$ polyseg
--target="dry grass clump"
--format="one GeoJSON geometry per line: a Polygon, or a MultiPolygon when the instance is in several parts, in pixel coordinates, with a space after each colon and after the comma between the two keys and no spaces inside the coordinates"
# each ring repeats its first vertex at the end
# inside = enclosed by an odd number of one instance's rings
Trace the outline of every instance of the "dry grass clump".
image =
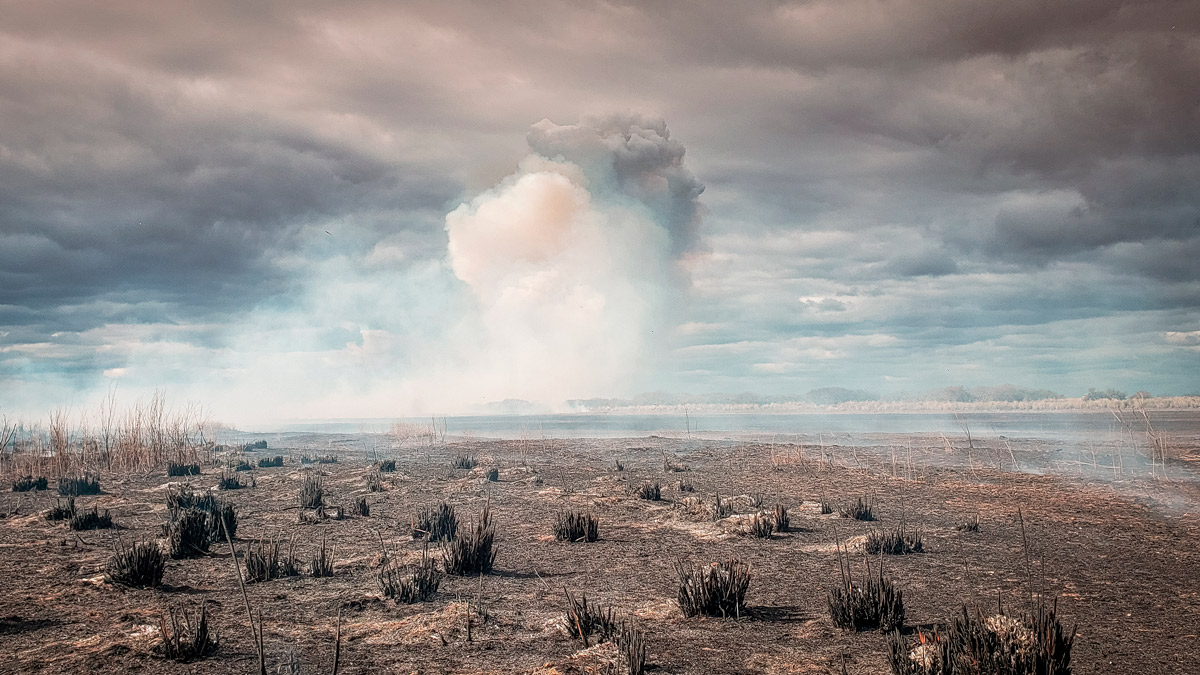
{"type": "Polygon", "coordinates": [[[170,630],[167,625],[167,618],[160,615],[160,629],[162,641],[157,648],[167,659],[185,663],[201,659],[215,652],[218,647],[218,637],[215,631],[210,633],[207,620],[206,606],[202,604],[198,618],[193,626],[191,618],[186,610],[171,608],[169,612],[170,630]]]}
{"type": "Polygon", "coordinates": [[[427,544],[419,564],[402,567],[387,565],[378,573],[378,580],[384,596],[398,603],[410,604],[427,601],[437,592],[443,576],[436,568],[436,562],[430,557],[427,544]]]}
{"type": "Polygon", "coordinates": [[[472,528],[468,528],[466,532],[460,532],[455,539],[442,545],[446,573],[463,576],[490,573],[493,568],[496,552],[494,545],[495,525],[491,517],[490,502],[481,510],[478,520],[472,528]]]}
{"type": "Polygon", "coordinates": [[[323,532],[321,546],[317,553],[311,558],[310,569],[311,576],[315,578],[332,577],[334,574],[333,557],[333,553],[332,549],[328,547],[325,534],[323,532]]]}
{"type": "Polygon", "coordinates": [[[79,512],[72,516],[68,522],[68,525],[71,530],[79,531],[99,529],[107,529],[112,527],[113,523],[108,510],[106,510],[101,514],[97,507],[93,506],[92,510],[79,512]]]}
{"type": "Polygon", "coordinates": [[[581,594],[577,600],[568,590],[564,589],[567,604],[566,615],[566,622],[571,636],[582,641],[585,648],[590,646],[590,640],[592,636],[598,637],[600,641],[608,640],[618,633],[619,626],[615,618],[615,611],[610,607],[604,607],[589,603],[585,594],[581,594]]]}
{"type": "Polygon", "coordinates": [[[244,562],[246,570],[246,580],[252,582],[262,582],[284,577],[295,576],[299,575],[297,562],[290,547],[286,554],[281,556],[279,541],[264,541],[260,540],[252,546],[248,545],[244,557],[244,562]]]}
{"type": "Polygon", "coordinates": [[[647,650],[646,646],[645,633],[632,625],[624,625],[618,639],[618,645],[624,657],[626,669],[630,675],[644,675],[646,668],[647,650]]]}
{"type": "Polygon", "coordinates": [[[259,468],[265,468],[282,467],[284,463],[284,459],[283,456],[276,456],[267,458],[269,457],[260,458],[257,463],[259,468]]]}
{"type": "Polygon", "coordinates": [[[249,484],[243,483],[240,477],[235,473],[224,473],[218,477],[217,488],[220,490],[233,490],[242,488],[254,484],[254,480],[251,476],[249,484]]]}
{"type": "Polygon", "coordinates": [[[723,501],[718,491],[715,495],[711,516],[713,521],[718,521],[731,515],[734,509],[732,504],[723,501]]]}
{"type": "Polygon", "coordinates": [[[317,509],[323,507],[323,490],[321,477],[313,474],[305,475],[299,495],[299,503],[301,508],[312,509],[317,509]]]}
{"type": "Polygon", "coordinates": [[[108,561],[106,567],[106,578],[112,583],[135,588],[152,588],[160,585],[164,573],[166,558],[156,542],[150,541],[139,541],[127,546],[119,542],[115,546],[114,554],[108,561]]]}
{"type": "Polygon", "coordinates": [[[411,519],[412,538],[424,538],[430,542],[453,539],[457,534],[458,523],[454,507],[445,502],[441,502],[436,506],[430,506],[422,507],[411,519]]]}
{"type": "Polygon", "coordinates": [[[54,522],[68,520],[74,517],[76,513],[75,497],[70,497],[65,501],[59,500],[59,502],[46,512],[46,520],[54,522]]]}
{"type": "Polygon", "coordinates": [[[637,489],[636,494],[640,499],[652,501],[661,501],[661,486],[659,482],[653,483],[644,483],[637,489]]]}
{"type": "Polygon", "coordinates": [[[171,557],[177,559],[200,556],[206,554],[212,541],[209,523],[209,512],[196,508],[185,508],[172,513],[171,519],[165,527],[169,550],[171,557]]]}
{"type": "Polygon", "coordinates": [[[224,503],[208,492],[198,494],[185,486],[177,492],[169,490],[167,494],[169,521],[164,526],[164,532],[169,544],[168,549],[172,558],[183,558],[206,554],[211,543],[223,540],[227,529],[230,539],[236,535],[238,522],[236,510],[232,504],[224,503]]]}
{"type": "Polygon", "coordinates": [[[469,470],[475,467],[477,464],[476,458],[470,454],[461,454],[456,456],[452,459],[451,464],[452,468],[456,469],[469,470]]]}
{"type": "Polygon", "coordinates": [[[678,603],[684,615],[689,617],[699,615],[729,617],[739,617],[745,608],[745,597],[751,578],[749,566],[735,559],[698,567],[686,567],[680,559],[673,563],[679,578],[678,593],[678,603]]]}
{"type": "Polygon", "coordinates": [[[577,511],[557,514],[554,529],[556,539],[560,541],[579,542],[593,542],[598,540],[598,519],[589,513],[577,511]]]}
{"type": "Polygon", "coordinates": [[[68,477],[60,478],[58,482],[58,493],[63,496],[97,495],[101,493],[101,490],[98,478],[89,476],[82,476],[80,477],[68,477]]]}
{"type": "Polygon", "coordinates": [[[168,477],[197,475],[201,475],[201,467],[198,463],[167,462],[167,473],[168,477]]]}
{"type": "Polygon", "coordinates": [[[774,508],[771,514],[771,520],[776,532],[787,532],[790,528],[790,516],[787,508],[781,504],[777,503],[774,508]]]}
{"type": "Polygon", "coordinates": [[[878,531],[868,534],[865,544],[866,553],[875,554],[901,555],[924,552],[922,534],[918,531],[911,532],[906,530],[905,525],[888,531],[878,531]]]}
{"type": "Polygon", "coordinates": [[[43,491],[48,489],[48,480],[45,476],[40,476],[36,479],[31,476],[24,476],[12,483],[12,491],[16,492],[39,491],[43,491]]]}
{"type": "Polygon", "coordinates": [[[878,629],[883,632],[898,630],[903,626],[905,615],[902,592],[880,574],[877,578],[867,578],[863,584],[857,584],[850,580],[849,575],[844,572],[844,583],[830,590],[827,596],[827,604],[833,624],[844,630],[858,632],[878,629]]]}
{"type": "Polygon", "coordinates": [[[839,510],[839,515],[844,518],[848,518],[861,521],[874,521],[875,519],[871,503],[860,497],[855,501],[857,502],[844,504],[839,510]]]}
{"type": "Polygon", "coordinates": [[[1048,606],[1043,601],[1032,616],[1011,617],[1000,613],[985,617],[977,611],[972,615],[964,605],[961,615],[956,617],[944,635],[919,633],[917,641],[910,645],[897,630],[889,638],[889,661],[894,675],[981,675],[994,673],[1006,675],[1067,675],[1071,673],[1070,660],[1076,629],[1066,630],[1056,616],[1056,604],[1048,606]]]}
{"type": "Polygon", "coordinates": [[[383,482],[382,473],[378,469],[368,472],[365,476],[365,482],[369,492],[381,492],[385,490],[383,482]]]}
{"type": "Polygon", "coordinates": [[[754,515],[750,521],[745,534],[758,538],[770,539],[775,530],[774,520],[772,516],[760,513],[754,515]]]}
{"type": "Polygon", "coordinates": [[[971,532],[980,532],[980,523],[979,516],[977,515],[972,518],[968,519],[957,525],[955,529],[958,531],[971,532]]]}

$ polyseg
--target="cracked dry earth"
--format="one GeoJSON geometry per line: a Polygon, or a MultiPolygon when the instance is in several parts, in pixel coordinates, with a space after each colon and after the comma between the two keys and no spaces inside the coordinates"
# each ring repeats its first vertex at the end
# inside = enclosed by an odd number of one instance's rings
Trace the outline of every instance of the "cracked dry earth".
{"type": "MultiPolygon", "coordinates": [[[[903,590],[909,626],[928,630],[968,606],[1022,610],[1032,589],[1057,597],[1060,617],[1079,628],[1073,659],[1074,673],[1200,673],[1200,495],[1192,468],[1199,453],[1195,434],[1178,437],[1164,468],[1050,471],[1049,448],[1033,439],[958,439],[879,434],[854,444],[761,443],[735,439],[663,438],[515,440],[456,440],[427,446],[378,449],[387,439],[367,435],[295,434],[272,437],[271,449],[244,456],[284,454],[283,468],[255,468],[256,487],[217,493],[239,509],[238,544],[276,537],[306,562],[325,536],[334,550],[335,576],[328,578],[294,577],[246,585],[250,603],[262,616],[269,673],[291,662],[305,673],[331,672],[339,607],[341,611],[341,673],[600,673],[618,657],[610,643],[586,648],[564,634],[564,588],[611,607],[646,631],[650,673],[841,673],[889,673],[885,635],[843,633],[830,623],[824,596],[839,580],[836,541],[848,545],[856,574],[862,567],[865,534],[902,523],[923,533],[925,553],[885,558],[886,573],[903,590]],[[423,547],[410,536],[410,515],[440,499],[455,505],[461,521],[471,521],[489,499],[497,527],[496,570],[483,578],[448,577],[430,602],[402,606],[383,599],[376,579],[383,545],[414,561],[423,547]],[[699,564],[734,558],[751,565],[747,613],[736,619],[684,618],[676,604],[675,560],[699,564]],[[366,495],[371,515],[337,520],[302,517],[297,498],[304,474],[322,473],[328,503],[346,505],[366,495]],[[550,529],[557,511],[587,508],[601,520],[599,542],[556,542],[550,529]],[[791,513],[792,530],[762,540],[741,534],[759,499],[765,510],[782,503],[791,513]],[[839,502],[869,498],[880,520],[871,524],[820,513],[820,501],[839,502]],[[381,492],[368,492],[365,478],[378,454],[397,461],[381,492]],[[716,522],[703,511],[719,492],[735,511],[716,522]],[[630,493],[644,482],[661,482],[663,501],[645,501],[630,493]],[[299,456],[333,449],[338,463],[301,466],[299,456]],[[451,459],[466,452],[480,460],[472,470],[451,469],[451,459]],[[979,516],[979,532],[958,531],[955,526],[979,516]],[[485,478],[490,467],[499,466],[499,481],[485,478]]],[[[169,484],[213,490],[221,469],[188,478],[100,475],[103,495],[79,498],[79,506],[109,509],[118,529],[74,533],[42,516],[55,500],[54,491],[0,494],[0,586],[0,672],[245,673],[257,669],[254,645],[227,547],[215,545],[208,557],[168,561],[163,588],[136,591],[106,583],[103,569],[116,541],[161,536],[169,484]],[[204,603],[221,642],[214,656],[184,665],[157,655],[160,615],[169,607],[197,608],[204,603]]],[[[232,457],[213,452],[208,462],[219,467],[232,457]]]]}

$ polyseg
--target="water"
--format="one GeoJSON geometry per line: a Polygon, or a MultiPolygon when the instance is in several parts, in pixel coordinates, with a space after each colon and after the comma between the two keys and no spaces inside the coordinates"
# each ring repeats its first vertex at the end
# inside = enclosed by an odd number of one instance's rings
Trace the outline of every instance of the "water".
{"type": "MultiPolygon", "coordinates": [[[[446,435],[482,438],[599,438],[689,435],[713,438],[778,435],[807,437],[825,434],[929,434],[964,435],[964,422],[975,436],[1034,437],[1044,439],[1073,439],[1125,430],[1109,411],[1091,412],[974,412],[956,415],[952,413],[843,413],[833,414],[799,413],[691,414],[591,414],[487,415],[438,418],[439,425],[444,418],[446,435]]],[[[391,419],[335,420],[285,424],[259,432],[357,433],[384,433],[396,422],[428,428],[431,418],[397,418],[391,419]]],[[[1186,434],[1200,428],[1200,411],[1151,411],[1150,420],[1157,432],[1186,434]]],[[[1145,430],[1142,419],[1127,415],[1137,433],[1145,430]]]]}

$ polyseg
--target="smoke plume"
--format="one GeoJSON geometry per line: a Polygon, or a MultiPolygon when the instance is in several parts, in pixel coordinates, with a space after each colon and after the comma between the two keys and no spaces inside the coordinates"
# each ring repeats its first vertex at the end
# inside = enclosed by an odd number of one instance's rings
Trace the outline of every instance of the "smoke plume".
{"type": "Polygon", "coordinates": [[[664,121],[627,114],[588,119],[577,125],[557,125],[546,119],[534,125],[527,137],[532,151],[504,181],[451,212],[446,217],[450,264],[455,275],[469,287],[480,313],[478,343],[461,364],[487,387],[486,398],[520,398],[552,403],[568,398],[624,391],[635,385],[654,354],[656,343],[684,278],[677,263],[700,247],[698,197],[704,188],[683,165],[684,147],[671,137],[664,121]]]}

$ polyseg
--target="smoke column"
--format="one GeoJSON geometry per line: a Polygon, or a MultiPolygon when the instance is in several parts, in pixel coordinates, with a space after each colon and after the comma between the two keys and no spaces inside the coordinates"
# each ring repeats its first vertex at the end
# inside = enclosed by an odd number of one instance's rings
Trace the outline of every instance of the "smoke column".
{"type": "Polygon", "coordinates": [[[652,357],[655,345],[685,278],[677,263],[700,248],[698,197],[704,188],[683,165],[684,147],[671,137],[664,121],[629,114],[587,119],[577,125],[559,126],[545,119],[532,127],[527,138],[532,151],[504,181],[446,215],[449,261],[456,277],[466,284],[478,306],[480,322],[475,350],[467,350],[461,365],[475,376],[487,399],[515,398],[557,403],[572,397],[619,394],[634,385],[652,357]]]}

